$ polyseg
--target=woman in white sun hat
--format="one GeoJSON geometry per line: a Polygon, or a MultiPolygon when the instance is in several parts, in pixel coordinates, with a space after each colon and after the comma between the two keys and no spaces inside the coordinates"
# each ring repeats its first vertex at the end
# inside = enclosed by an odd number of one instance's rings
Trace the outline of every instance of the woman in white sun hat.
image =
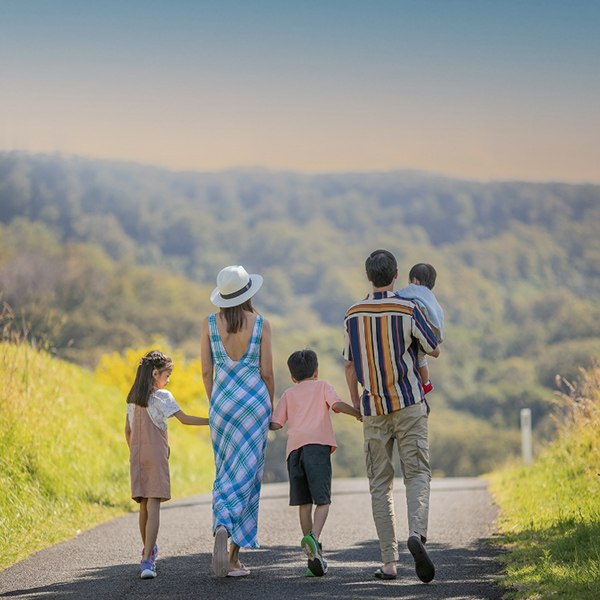
{"type": "Polygon", "coordinates": [[[216,474],[213,489],[213,530],[215,538],[213,557],[213,570],[218,577],[248,575],[249,571],[239,561],[239,548],[258,548],[257,533],[258,507],[266,446],[274,392],[274,381],[270,323],[254,310],[251,299],[263,284],[263,278],[256,274],[250,274],[241,266],[229,266],[222,270],[217,277],[217,286],[211,295],[211,302],[220,308],[220,312],[206,317],[202,325],[201,342],[202,375],[209,402],[209,422],[215,460],[216,474]]]}

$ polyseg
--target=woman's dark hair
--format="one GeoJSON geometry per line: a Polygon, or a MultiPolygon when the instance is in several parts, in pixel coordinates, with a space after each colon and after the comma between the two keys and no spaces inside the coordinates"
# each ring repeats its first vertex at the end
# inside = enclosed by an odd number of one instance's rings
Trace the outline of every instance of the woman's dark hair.
{"type": "Polygon", "coordinates": [[[373,286],[378,288],[385,287],[391,284],[397,271],[397,262],[393,254],[388,251],[380,249],[372,252],[365,262],[365,267],[367,275],[373,286]]]}
{"type": "Polygon", "coordinates": [[[426,263],[418,263],[412,267],[409,273],[409,281],[415,279],[422,285],[430,289],[434,287],[437,275],[435,268],[431,265],[426,263]]]}
{"type": "Polygon", "coordinates": [[[304,350],[296,351],[289,357],[287,363],[291,376],[298,382],[309,378],[313,376],[318,367],[318,361],[316,353],[308,348],[304,350]]]}
{"type": "Polygon", "coordinates": [[[250,298],[243,303],[237,306],[231,307],[221,307],[220,312],[224,317],[227,324],[227,333],[236,333],[242,329],[245,321],[245,317],[244,312],[256,313],[255,312],[250,298]]]}
{"type": "Polygon", "coordinates": [[[127,403],[132,403],[143,407],[147,407],[149,398],[154,388],[154,379],[152,374],[154,370],[162,371],[173,368],[173,363],[170,357],[157,350],[152,350],[140,359],[134,383],[127,397],[127,403]]]}

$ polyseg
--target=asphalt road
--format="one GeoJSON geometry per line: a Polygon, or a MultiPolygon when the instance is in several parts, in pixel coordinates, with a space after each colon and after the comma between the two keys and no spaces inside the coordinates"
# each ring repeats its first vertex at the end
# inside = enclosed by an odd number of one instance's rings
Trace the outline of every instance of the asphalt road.
{"type": "Polygon", "coordinates": [[[374,578],[373,573],[380,564],[380,554],[371,513],[367,479],[334,480],[332,508],[321,539],[330,570],[324,578],[305,578],[306,561],[299,544],[301,537],[296,508],[288,507],[288,484],[272,484],[263,486],[259,522],[261,549],[242,551],[239,557],[253,573],[245,578],[216,578],[212,573],[211,496],[207,494],[162,504],[157,579],[139,580],[139,557],[141,549],[136,513],[121,517],[85,532],[73,539],[48,548],[0,573],[0,598],[24,599],[123,600],[158,598],[162,600],[189,599],[199,600],[235,598],[269,600],[373,598],[490,600],[502,598],[502,590],[493,583],[501,567],[495,559],[501,551],[485,543],[492,536],[496,512],[483,480],[464,478],[434,480],[432,486],[428,551],[436,567],[436,578],[429,584],[420,583],[414,572],[414,562],[405,545],[406,523],[404,485],[396,479],[394,493],[400,540],[400,557],[397,581],[382,581],[374,578]]]}

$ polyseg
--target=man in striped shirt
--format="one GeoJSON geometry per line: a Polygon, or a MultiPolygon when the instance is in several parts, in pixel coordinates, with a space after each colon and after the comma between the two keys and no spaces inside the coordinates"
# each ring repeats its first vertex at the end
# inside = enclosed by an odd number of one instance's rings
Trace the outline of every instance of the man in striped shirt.
{"type": "Polygon", "coordinates": [[[436,571],[425,549],[427,533],[431,474],[429,464],[427,409],[417,358],[419,346],[432,357],[437,357],[440,351],[436,338],[415,303],[397,296],[392,290],[398,274],[396,258],[387,250],[377,250],[368,257],[365,264],[367,277],[374,290],[366,299],[351,306],[346,315],[344,353],[346,378],[353,405],[362,412],[367,470],[372,500],[372,511],[380,543],[383,565],[374,575],[382,579],[395,579],[398,552],[392,491],[394,475],[393,454],[394,442],[397,443],[406,490],[409,531],[407,545],[414,558],[417,575],[424,582],[432,581],[436,571]],[[359,394],[359,382],[364,390],[359,394]]]}

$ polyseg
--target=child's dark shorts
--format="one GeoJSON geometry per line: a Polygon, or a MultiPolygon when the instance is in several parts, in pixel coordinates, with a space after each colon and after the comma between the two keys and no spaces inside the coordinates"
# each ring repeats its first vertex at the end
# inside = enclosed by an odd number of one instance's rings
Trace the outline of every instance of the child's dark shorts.
{"type": "Polygon", "coordinates": [[[290,506],[296,506],[309,504],[322,505],[331,503],[331,482],[332,478],[331,457],[331,445],[308,444],[291,452],[287,460],[287,465],[290,484],[290,506]]]}

